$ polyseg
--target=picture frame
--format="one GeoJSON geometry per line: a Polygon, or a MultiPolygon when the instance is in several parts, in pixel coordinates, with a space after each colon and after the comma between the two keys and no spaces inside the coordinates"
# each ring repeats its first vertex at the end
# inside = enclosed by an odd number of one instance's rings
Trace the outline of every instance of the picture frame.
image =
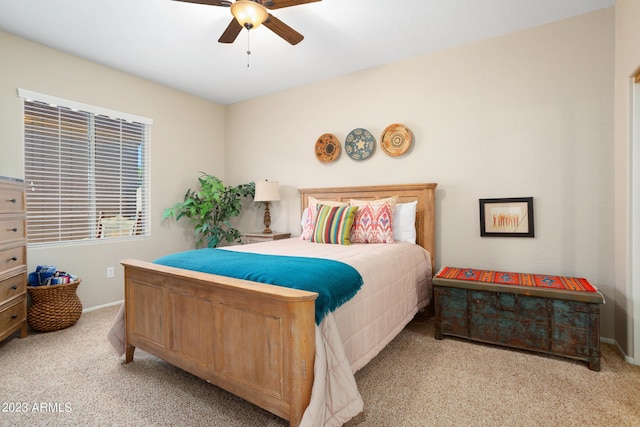
{"type": "Polygon", "coordinates": [[[533,197],[516,197],[514,198],[501,198],[479,199],[480,217],[480,233],[481,237],[534,237],[534,224],[533,197]]]}

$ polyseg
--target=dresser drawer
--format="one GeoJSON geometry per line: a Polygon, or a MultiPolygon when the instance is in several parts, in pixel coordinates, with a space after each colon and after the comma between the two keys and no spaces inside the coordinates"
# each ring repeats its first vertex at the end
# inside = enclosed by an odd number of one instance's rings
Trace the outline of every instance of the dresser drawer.
{"type": "MultiPolygon", "coordinates": [[[[16,188],[8,188],[0,185],[0,212],[7,213],[19,213],[25,211],[25,204],[24,193],[22,184],[16,184],[16,188]]],[[[7,183],[6,185],[12,185],[7,183]]]]}
{"type": "Polygon", "coordinates": [[[26,293],[26,287],[27,273],[26,272],[4,279],[0,280],[0,305],[9,300],[26,293]]]}
{"type": "Polygon", "coordinates": [[[22,180],[5,177],[0,177],[0,340],[3,340],[18,331],[21,338],[25,338],[27,334],[27,282],[26,239],[26,203],[25,186],[22,180]]]}
{"type": "Polygon", "coordinates": [[[0,339],[3,339],[18,329],[23,328],[26,323],[27,312],[26,295],[8,304],[0,306],[0,339]]]}
{"type": "Polygon", "coordinates": [[[20,246],[2,250],[0,252],[0,273],[7,271],[26,265],[26,246],[20,246]]]}
{"type": "Polygon", "coordinates": [[[26,234],[25,231],[25,217],[19,217],[17,218],[0,218],[0,244],[7,242],[18,241],[24,239],[26,234]]]}

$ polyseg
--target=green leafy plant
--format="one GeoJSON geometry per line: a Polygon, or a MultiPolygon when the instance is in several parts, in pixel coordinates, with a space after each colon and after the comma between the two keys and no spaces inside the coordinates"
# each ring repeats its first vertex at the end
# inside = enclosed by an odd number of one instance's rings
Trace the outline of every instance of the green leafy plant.
{"type": "Polygon", "coordinates": [[[189,188],[184,196],[184,201],[164,210],[163,219],[173,218],[177,221],[184,217],[188,218],[194,228],[197,240],[196,247],[204,243],[210,248],[216,247],[224,241],[230,243],[235,241],[240,242],[241,233],[230,224],[230,219],[237,216],[241,213],[243,199],[255,195],[255,182],[235,186],[225,186],[221,180],[214,176],[201,172],[202,174],[198,179],[200,189],[195,191],[189,188]]]}

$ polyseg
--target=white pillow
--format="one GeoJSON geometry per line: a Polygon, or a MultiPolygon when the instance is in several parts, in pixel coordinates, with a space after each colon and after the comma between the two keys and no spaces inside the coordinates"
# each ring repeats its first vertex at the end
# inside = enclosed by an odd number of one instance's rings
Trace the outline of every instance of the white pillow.
{"type": "Polygon", "coordinates": [[[309,209],[308,207],[303,210],[301,221],[300,224],[303,230],[305,228],[309,221],[308,214],[309,209]]]}
{"type": "Polygon", "coordinates": [[[393,215],[393,237],[396,242],[400,241],[416,244],[416,233],[415,222],[417,205],[417,201],[407,203],[400,203],[396,204],[393,215]]]}

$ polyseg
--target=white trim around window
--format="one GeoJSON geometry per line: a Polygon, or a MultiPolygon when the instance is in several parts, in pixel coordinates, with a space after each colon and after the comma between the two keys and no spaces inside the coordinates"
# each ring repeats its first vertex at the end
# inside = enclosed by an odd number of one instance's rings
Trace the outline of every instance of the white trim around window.
{"type": "Polygon", "coordinates": [[[19,97],[26,99],[38,101],[53,105],[60,105],[71,109],[90,112],[99,115],[103,115],[115,119],[119,119],[149,125],[153,125],[153,119],[113,110],[79,102],[40,93],[19,88],[17,90],[19,97]]]}
{"type": "Polygon", "coordinates": [[[19,89],[18,94],[24,98],[24,150],[27,217],[27,241],[29,246],[51,245],[146,237],[150,235],[149,192],[150,125],[154,121],[142,117],[19,89]]]}

